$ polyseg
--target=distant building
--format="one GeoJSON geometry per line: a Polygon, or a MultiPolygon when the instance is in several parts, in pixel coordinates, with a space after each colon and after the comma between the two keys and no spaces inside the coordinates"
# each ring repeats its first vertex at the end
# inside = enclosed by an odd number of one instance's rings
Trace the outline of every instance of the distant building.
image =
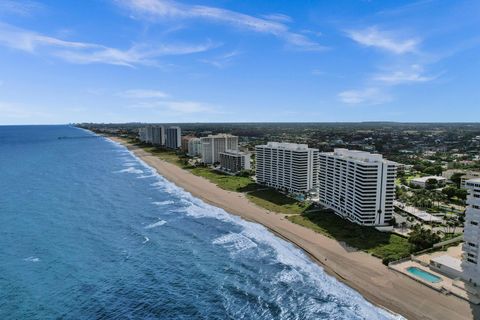
{"type": "Polygon", "coordinates": [[[219,134],[215,135],[210,135],[206,137],[201,137],[202,149],[201,154],[203,163],[212,164],[220,162],[220,153],[229,150],[238,150],[238,137],[228,134],[219,134]]]}
{"type": "Polygon", "coordinates": [[[220,166],[223,171],[231,173],[237,173],[243,170],[251,170],[250,159],[251,158],[250,154],[246,153],[236,150],[228,150],[220,153],[220,166]]]}
{"type": "Polygon", "coordinates": [[[465,175],[464,174],[461,178],[461,188],[466,188],[466,181],[473,179],[480,178],[480,172],[474,171],[467,171],[466,170],[465,175]]]}
{"type": "Polygon", "coordinates": [[[466,181],[465,185],[469,192],[467,202],[468,206],[466,211],[464,227],[464,242],[463,246],[464,256],[462,264],[463,270],[463,278],[467,281],[477,286],[480,286],[480,257],[479,259],[480,251],[480,179],[477,178],[466,181]]]}
{"type": "Polygon", "coordinates": [[[166,137],[165,134],[165,130],[163,126],[153,126],[152,129],[152,141],[151,143],[158,146],[164,146],[165,144],[166,137]]]}
{"type": "Polygon", "coordinates": [[[257,183],[279,189],[284,189],[291,193],[303,193],[316,192],[318,185],[318,160],[319,150],[310,148],[305,144],[284,143],[274,142],[268,142],[268,144],[256,146],[256,175],[257,183]]]}
{"type": "Polygon", "coordinates": [[[146,128],[144,127],[138,129],[139,140],[143,142],[146,142],[146,128]]]}
{"type": "Polygon", "coordinates": [[[358,224],[370,226],[384,226],[389,224],[392,218],[395,192],[396,163],[383,159],[382,155],[344,149],[336,149],[332,153],[320,153],[319,186],[319,202],[326,207],[334,210],[336,214],[358,224]]]}
{"type": "Polygon", "coordinates": [[[440,187],[445,185],[447,180],[445,177],[439,176],[427,176],[425,177],[421,177],[415,178],[410,181],[413,185],[423,188],[425,188],[428,180],[432,179],[437,181],[437,186],[439,186],[440,187]]]}
{"type": "Polygon", "coordinates": [[[172,127],[170,127],[166,129],[166,147],[172,149],[176,149],[180,148],[181,144],[181,128],[176,126],[172,127]]]}
{"type": "Polygon", "coordinates": [[[146,136],[145,142],[148,143],[152,143],[153,141],[153,128],[152,126],[148,126],[145,128],[146,136]]]}
{"type": "Polygon", "coordinates": [[[200,138],[193,138],[188,141],[188,156],[193,157],[201,156],[202,145],[201,140],[200,138]]]}
{"type": "Polygon", "coordinates": [[[182,136],[181,141],[181,150],[185,152],[188,152],[188,144],[191,139],[195,138],[195,136],[191,135],[187,135],[189,136],[182,136]]]}

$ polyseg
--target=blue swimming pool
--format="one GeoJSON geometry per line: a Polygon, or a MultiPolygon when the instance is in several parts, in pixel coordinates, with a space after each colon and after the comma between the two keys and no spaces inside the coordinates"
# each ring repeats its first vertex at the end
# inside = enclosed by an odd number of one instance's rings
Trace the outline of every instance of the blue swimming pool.
{"type": "Polygon", "coordinates": [[[442,279],[439,277],[435,275],[423,270],[416,267],[410,267],[406,270],[410,273],[426,281],[433,283],[437,283],[441,281],[442,279]]]}

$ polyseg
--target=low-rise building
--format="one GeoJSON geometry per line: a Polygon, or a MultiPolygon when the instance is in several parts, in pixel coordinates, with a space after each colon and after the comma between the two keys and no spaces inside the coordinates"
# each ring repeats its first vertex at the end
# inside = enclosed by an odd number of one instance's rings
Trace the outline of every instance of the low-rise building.
{"type": "Polygon", "coordinates": [[[237,173],[243,170],[250,170],[251,168],[250,159],[251,157],[249,153],[242,152],[238,150],[228,150],[220,153],[220,170],[230,173],[237,173]]]}
{"type": "Polygon", "coordinates": [[[411,180],[411,184],[422,188],[425,188],[428,180],[434,180],[437,182],[437,186],[440,187],[445,185],[447,180],[445,177],[439,176],[424,176],[426,177],[421,177],[415,178],[411,180]]]}

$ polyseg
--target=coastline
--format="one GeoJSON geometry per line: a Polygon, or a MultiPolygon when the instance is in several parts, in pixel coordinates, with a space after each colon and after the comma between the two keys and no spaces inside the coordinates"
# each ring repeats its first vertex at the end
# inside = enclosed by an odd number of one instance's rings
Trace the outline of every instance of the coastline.
{"type": "Polygon", "coordinates": [[[410,319],[474,319],[472,307],[465,301],[452,296],[446,296],[389,269],[379,260],[364,252],[347,247],[332,239],[285,219],[284,215],[275,213],[259,207],[251,202],[241,193],[223,190],[207,180],[160,159],[144,150],[115,137],[108,138],[126,147],[165,178],[195,196],[210,204],[223,209],[246,220],[261,224],[278,236],[294,244],[306,253],[328,273],[357,291],[370,302],[391,311],[410,319]]]}

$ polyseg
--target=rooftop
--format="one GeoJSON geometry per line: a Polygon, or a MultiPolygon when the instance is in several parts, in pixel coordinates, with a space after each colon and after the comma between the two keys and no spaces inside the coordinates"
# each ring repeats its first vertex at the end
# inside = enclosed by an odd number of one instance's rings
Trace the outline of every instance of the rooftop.
{"type": "MultiPolygon", "coordinates": [[[[282,142],[268,142],[267,145],[260,145],[256,147],[261,147],[274,148],[290,150],[299,151],[309,150],[313,148],[309,148],[307,144],[301,144],[282,142]]],[[[316,150],[318,149],[313,149],[316,150]]]]}
{"type": "Polygon", "coordinates": [[[424,176],[426,177],[421,177],[415,178],[410,181],[415,182],[425,183],[428,180],[430,179],[441,180],[441,181],[448,180],[444,177],[438,176],[424,176]]]}

